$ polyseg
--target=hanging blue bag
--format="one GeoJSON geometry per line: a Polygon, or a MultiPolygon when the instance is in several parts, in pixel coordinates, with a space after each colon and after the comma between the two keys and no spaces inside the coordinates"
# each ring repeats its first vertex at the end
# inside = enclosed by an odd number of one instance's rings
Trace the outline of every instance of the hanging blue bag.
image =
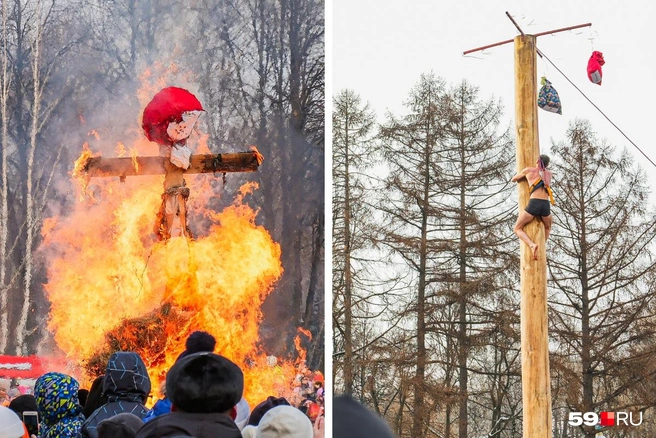
{"type": "Polygon", "coordinates": [[[538,106],[545,110],[553,113],[562,114],[562,108],[560,99],[558,94],[554,87],[552,86],[551,82],[546,79],[546,77],[542,77],[541,82],[542,86],[539,91],[538,98],[538,106]]]}

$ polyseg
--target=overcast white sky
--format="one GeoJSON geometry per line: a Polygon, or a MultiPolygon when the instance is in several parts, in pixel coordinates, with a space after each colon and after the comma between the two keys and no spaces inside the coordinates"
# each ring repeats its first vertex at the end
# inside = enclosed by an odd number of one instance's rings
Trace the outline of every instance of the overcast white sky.
{"type": "MultiPolygon", "coordinates": [[[[527,35],[584,23],[592,23],[592,27],[538,37],[537,45],[577,86],[656,163],[653,128],[656,124],[656,68],[654,35],[651,31],[656,11],[655,2],[641,0],[626,2],[604,0],[588,1],[554,0],[547,2],[526,1],[422,0],[409,1],[389,0],[333,0],[332,5],[332,49],[329,58],[329,78],[333,95],[345,88],[352,89],[372,105],[381,120],[387,109],[399,115],[403,110],[402,103],[422,73],[434,72],[453,86],[464,79],[479,87],[481,98],[501,97],[508,124],[514,120],[514,49],[512,43],[465,56],[462,51],[513,38],[519,33],[504,12],[509,11],[527,35]],[[593,50],[601,51],[605,59],[602,86],[592,84],[587,77],[587,62],[593,50]]],[[[545,74],[559,93],[563,106],[563,116],[538,110],[541,152],[549,153],[551,139],[562,140],[570,120],[576,117],[589,119],[599,139],[605,138],[619,149],[625,147],[649,174],[652,191],[656,184],[656,169],[592,106],[545,60],[538,59],[538,78],[545,74]]]]}

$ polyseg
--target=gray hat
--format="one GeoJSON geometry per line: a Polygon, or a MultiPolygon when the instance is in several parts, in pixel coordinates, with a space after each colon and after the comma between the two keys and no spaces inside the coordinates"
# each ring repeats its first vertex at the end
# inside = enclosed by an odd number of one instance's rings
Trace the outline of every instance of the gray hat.
{"type": "Polygon", "coordinates": [[[0,406],[0,438],[19,438],[23,437],[24,431],[23,423],[15,412],[4,406],[0,406]]]}
{"type": "Polygon", "coordinates": [[[312,438],[314,434],[312,424],[308,417],[298,409],[292,406],[281,405],[273,408],[266,412],[259,423],[256,430],[255,437],[260,438],[312,438]]]}
{"type": "Polygon", "coordinates": [[[131,413],[123,412],[106,419],[99,422],[96,430],[99,438],[135,438],[138,431],[144,423],[141,418],[131,413]]]}

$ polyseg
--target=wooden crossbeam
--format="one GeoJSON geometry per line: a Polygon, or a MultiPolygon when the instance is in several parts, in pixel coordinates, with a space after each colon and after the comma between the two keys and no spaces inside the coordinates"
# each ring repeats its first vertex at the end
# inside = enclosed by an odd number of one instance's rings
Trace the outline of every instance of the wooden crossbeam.
{"type": "MultiPolygon", "coordinates": [[[[117,176],[124,178],[128,176],[161,175],[166,174],[170,167],[169,158],[158,156],[151,156],[147,157],[128,157],[116,158],[94,157],[89,159],[82,169],[82,173],[86,173],[90,177],[102,177],[117,176]]],[[[189,169],[179,169],[183,174],[236,172],[253,172],[258,170],[259,162],[257,153],[253,151],[245,152],[217,154],[200,154],[191,156],[189,169]]]]}

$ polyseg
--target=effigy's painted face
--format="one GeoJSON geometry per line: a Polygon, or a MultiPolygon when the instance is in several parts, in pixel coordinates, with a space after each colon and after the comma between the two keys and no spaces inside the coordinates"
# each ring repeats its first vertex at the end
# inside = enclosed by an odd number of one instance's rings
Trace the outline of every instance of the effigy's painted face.
{"type": "Polygon", "coordinates": [[[182,122],[170,122],[167,128],[167,133],[170,138],[175,142],[183,140],[189,137],[202,111],[190,111],[182,113],[182,122]]]}

